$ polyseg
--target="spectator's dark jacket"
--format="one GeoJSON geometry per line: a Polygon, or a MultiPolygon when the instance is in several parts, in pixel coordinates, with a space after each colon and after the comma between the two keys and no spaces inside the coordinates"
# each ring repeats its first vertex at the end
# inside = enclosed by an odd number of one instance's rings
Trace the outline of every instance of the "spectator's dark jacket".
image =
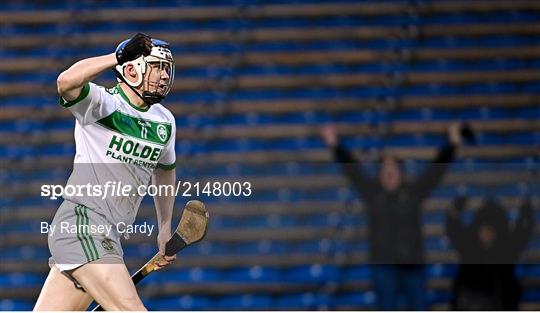
{"type": "Polygon", "coordinates": [[[404,182],[399,189],[393,192],[387,192],[381,186],[378,178],[373,178],[365,175],[360,165],[350,152],[340,144],[334,150],[335,160],[341,163],[343,172],[352,183],[360,195],[366,207],[369,220],[368,236],[370,256],[370,262],[380,264],[423,264],[424,258],[421,213],[421,204],[437,186],[447,168],[447,163],[453,160],[455,152],[454,146],[448,145],[438,151],[438,155],[424,172],[412,182],[404,182]]]}
{"type": "Polygon", "coordinates": [[[533,217],[531,204],[527,202],[520,208],[520,216],[514,228],[510,229],[505,211],[495,202],[489,201],[477,212],[472,225],[465,225],[459,217],[465,202],[464,198],[458,200],[447,216],[447,234],[453,247],[457,250],[461,261],[453,286],[452,309],[457,310],[517,310],[520,296],[520,286],[515,276],[515,265],[526,246],[533,229],[533,217]],[[489,225],[495,230],[496,238],[491,248],[485,248],[479,243],[478,230],[482,224],[489,225]]]}

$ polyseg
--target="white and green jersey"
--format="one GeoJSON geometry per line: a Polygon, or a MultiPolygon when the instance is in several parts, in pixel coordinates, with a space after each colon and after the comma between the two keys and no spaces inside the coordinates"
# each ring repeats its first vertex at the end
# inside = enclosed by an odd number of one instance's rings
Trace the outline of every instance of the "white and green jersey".
{"type": "Polygon", "coordinates": [[[81,204],[103,215],[113,224],[121,222],[132,225],[142,199],[137,189],[140,185],[148,185],[155,168],[171,169],[175,168],[175,139],[176,131],[174,115],[160,104],[155,104],[146,109],[142,109],[132,104],[119,86],[109,89],[90,83],[84,86],[80,95],[77,99],[67,102],[60,98],[61,105],[69,109],[76,118],[76,122],[74,134],[76,146],[73,171],[66,185],[79,186],[90,185],[102,189],[101,196],[96,196],[95,190],[91,190],[91,195],[86,188],[83,193],[72,196],[63,195],[65,199],[81,204]],[[120,188],[128,185],[132,186],[130,196],[122,196],[120,188]]]}

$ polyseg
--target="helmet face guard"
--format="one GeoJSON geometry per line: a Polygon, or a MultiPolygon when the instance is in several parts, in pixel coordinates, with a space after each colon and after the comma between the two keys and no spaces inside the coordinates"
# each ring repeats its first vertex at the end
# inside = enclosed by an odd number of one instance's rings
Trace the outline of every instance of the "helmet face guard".
{"type": "MultiPolygon", "coordinates": [[[[132,61],[116,66],[116,71],[119,81],[123,81],[133,90],[149,105],[157,103],[163,100],[169,92],[174,82],[175,66],[169,44],[164,41],[156,39],[152,39],[153,46],[151,52],[148,56],[142,56],[132,61]],[[137,80],[133,82],[128,80],[124,75],[124,68],[130,64],[133,66],[138,75],[137,80]],[[143,89],[142,96],[134,89],[142,85],[143,89]],[[168,79],[162,81],[163,71],[167,73],[168,79]],[[153,75],[153,71],[157,71],[159,75],[153,75]],[[151,76],[156,76],[153,81],[150,78],[151,76]]],[[[118,45],[120,47],[127,42],[127,40],[118,45]]]]}

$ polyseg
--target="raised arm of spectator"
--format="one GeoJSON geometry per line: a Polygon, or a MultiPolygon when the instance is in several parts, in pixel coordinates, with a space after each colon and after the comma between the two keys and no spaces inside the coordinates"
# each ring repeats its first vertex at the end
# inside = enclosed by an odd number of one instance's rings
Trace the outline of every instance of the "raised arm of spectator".
{"type": "Polygon", "coordinates": [[[359,193],[365,198],[369,198],[377,190],[379,185],[376,180],[364,174],[359,163],[349,150],[344,147],[339,141],[334,125],[326,125],[321,132],[321,136],[326,145],[330,148],[333,154],[334,160],[340,164],[343,173],[354,186],[359,193]]]}
{"type": "Polygon", "coordinates": [[[415,181],[412,186],[415,193],[421,199],[426,197],[437,187],[446,171],[448,169],[449,163],[454,160],[456,151],[458,146],[461,145],[462,140],[461,133],[461,126],[459,123],[451,124],[448,130],[448,143],[438,150],[437,156],[433,159],[426,169],[415,181]]]}

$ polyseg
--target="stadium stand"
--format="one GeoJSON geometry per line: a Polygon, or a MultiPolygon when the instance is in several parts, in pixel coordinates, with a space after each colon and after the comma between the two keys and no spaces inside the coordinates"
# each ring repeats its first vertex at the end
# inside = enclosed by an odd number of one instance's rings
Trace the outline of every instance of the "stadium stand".
{"type": "MultiPolygon", "coordinates": [[[[452,121],[467,120],[478,135],[478,145],[461,148],[458,161],[423,208],[423,223],[428,259],[428,298],[431,309],[447,309],[457,259],[444,234],[444,216],[453,199],[465,185],[472,198],[470,208],[477,208],[482,198],[496,193],[511,207],[525,192],[540,194],[538,174],[540,139],[540,2],[532,0],[468,1],[342,1],[336,4],[305,0],[272,2],[258,1],[159,1],[51,1],[25,2],[9,0],[0,2],[0,164],[0,310],[31,310],[48,269],[47,237],[39,233],[39,222],[51,220],[59,203],[39,196],[41,184],[64,184],[72,167],[74,148],[72,115],[58,106],[54,80],[62,70],[80,58],[109,53],[123,39],[140,30],[171,42],[177,63],[175,85],[165,104],[176,115],[179,181],[251,180],[256,191],[249,199],[204,198],[212,215],[209,235],[205,241],[182,252],[176,265],[145,280],[140,289],[147,308],[163,310],[372,309],[375,302],[367,266],[366,220],[361,203],[336,166],[327,164],[331,157],[318,135],[321,127],[332,121],[347,145],[363,158],[381,150],[406,159],[414,176],[445,139],[445,132],[452,121]]],[[[540,310],[540,231],[537,227],[517,272],[525,288],[521,309],[540,310]]],[[[133,270],[155,253],[155,237],[136,236],[124,242],[127,264],[133,270]]],[[[150,199],[145,199],[137,222],[155,221],[150,199]]],[[[115,77],[110,73],[96,82],[113,86],[115,77]]],[[[186,199],[177,197],[178,209],[186,199]]]]}

